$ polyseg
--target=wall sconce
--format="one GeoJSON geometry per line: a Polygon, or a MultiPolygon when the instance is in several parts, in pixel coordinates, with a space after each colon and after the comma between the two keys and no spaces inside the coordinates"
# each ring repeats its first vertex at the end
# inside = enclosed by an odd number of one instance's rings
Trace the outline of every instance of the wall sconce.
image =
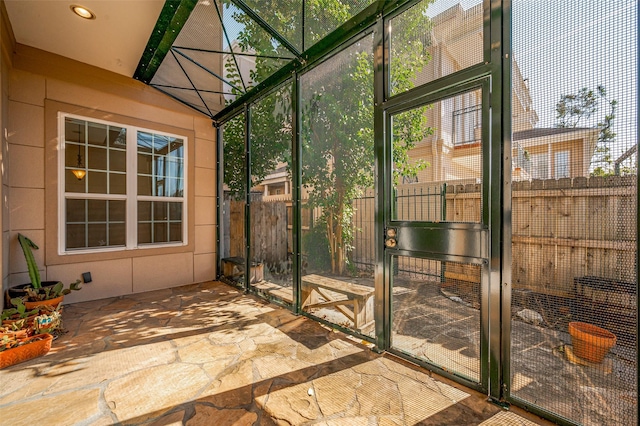
{"type": "Polygon", "coordinates": [[[79,144],[78,149],[78,156],[76,168],[71,170],[71,171],[78,180],[82,180],[85,176],[86,175],[86,171],[82,162],[81,150],[81,146],[79,144]]]}

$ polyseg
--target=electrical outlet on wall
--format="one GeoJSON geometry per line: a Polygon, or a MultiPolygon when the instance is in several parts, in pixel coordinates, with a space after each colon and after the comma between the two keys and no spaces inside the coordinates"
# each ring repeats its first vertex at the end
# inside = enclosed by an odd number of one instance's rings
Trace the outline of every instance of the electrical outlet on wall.
{"type": "Polygon", "coordinates": [[[92,280],[91,273],[89,272],[84,272],[86,273],[82,273],[82,278],[84,283],[90,283],[92,280]]]}

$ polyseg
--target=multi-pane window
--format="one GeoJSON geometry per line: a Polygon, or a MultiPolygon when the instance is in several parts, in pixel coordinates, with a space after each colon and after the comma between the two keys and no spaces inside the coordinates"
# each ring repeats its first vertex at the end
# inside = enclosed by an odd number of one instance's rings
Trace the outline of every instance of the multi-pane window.
{"type": "Polygon", "coordinates": [[[61,252],[106,248],[133,248],[144,245],[173,244],[184,242],[185,188],[185,154],[186,138],[134,127],[63,115],[61,120],[64,160],[61,176],[61,207],[64,211],[61,215],[61,252]]]}
{"type": "Polygon", "coordinates": [[[533,179],[549,179],[549,168],[548,153],[532,154],[531,157],[531,173],[533,179]]]}
{"type": "Polygon", "coordinates": [[[183,212],[181,199],[184,193],[184,139],[139,131],[137,135],[137,153],[138,233],[138,244],[182,241],[182,222],[183,212]]]}

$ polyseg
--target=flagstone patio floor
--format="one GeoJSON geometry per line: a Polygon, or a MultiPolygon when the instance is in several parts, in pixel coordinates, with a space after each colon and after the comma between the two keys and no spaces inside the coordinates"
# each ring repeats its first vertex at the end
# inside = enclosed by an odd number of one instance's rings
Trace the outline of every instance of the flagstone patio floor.
{"type": "Polygon", "coordinates": [[[393,357],[375,353],[364,343],[221,283],[209,282],[122,297],[65,305],[64,326],[69,331],[56,339],[47,355],[0,371],[0,425],[100,425],[123,424],[168,425],[416,425],[545,425],[550,423],[515,408],[508,412],[487,401],[487,397],[393,357]]]}

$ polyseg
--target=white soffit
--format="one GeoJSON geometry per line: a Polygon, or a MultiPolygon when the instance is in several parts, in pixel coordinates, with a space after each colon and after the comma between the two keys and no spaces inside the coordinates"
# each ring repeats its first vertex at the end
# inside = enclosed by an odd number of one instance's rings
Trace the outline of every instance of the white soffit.
{"type": "Polygon", "coordinates": [[[21,44],[37,48],[120,74],[132,77],[164,4],[163,0],[4,0],[16,41],[21,44]],[[84,6],[96,15],[96,19],[90,20],[83,19],[71,12],[70,5],[84,6]]]}

